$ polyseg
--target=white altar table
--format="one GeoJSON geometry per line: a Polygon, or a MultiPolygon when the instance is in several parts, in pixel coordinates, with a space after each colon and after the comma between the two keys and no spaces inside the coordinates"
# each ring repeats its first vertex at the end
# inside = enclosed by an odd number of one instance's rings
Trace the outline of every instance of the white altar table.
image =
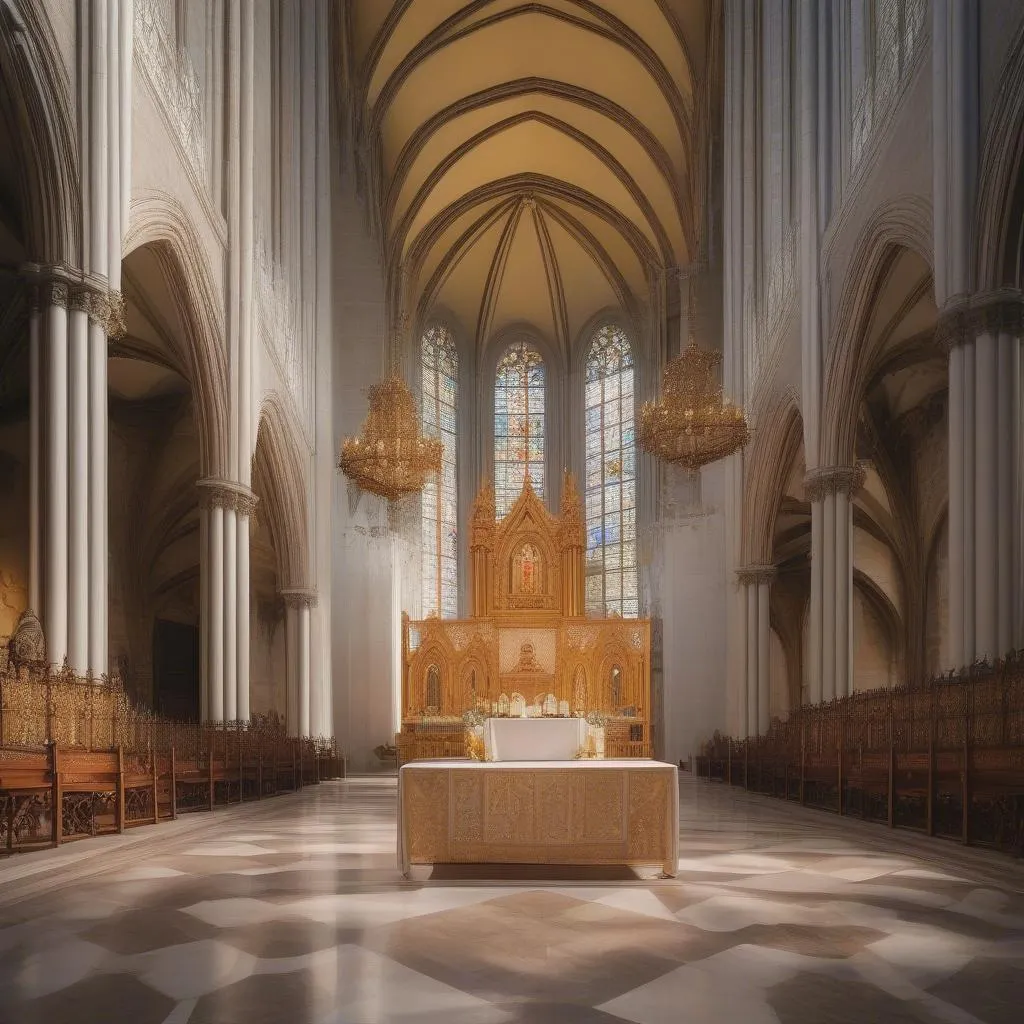
{"type": "Polygon", "coordinates": [[[403,765],[399,772],[398,857],[402,872],[407,875],[412,864],[487,863],[594,865],[660,865],[665,876],[677,874],[679,834],[678,771],[675,765],[643,759],[530,762],[424,761],[403,765]]]}
{"type": "Polygon", "coordinates": [[[485,748],[488,760],[498,762],[521,761],[572,761],[585,743],[587,735],[587,722],[582,718],[489,718],[485,724],[485,748]]]}

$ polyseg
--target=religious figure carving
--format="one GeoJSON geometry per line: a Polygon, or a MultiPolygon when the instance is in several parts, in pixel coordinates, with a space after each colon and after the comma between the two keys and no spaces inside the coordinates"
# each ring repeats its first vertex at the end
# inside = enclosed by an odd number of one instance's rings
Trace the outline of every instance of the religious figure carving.
{"type": "Polygon", "coordinates": [[[440,710],[441,702],[440,671],[438,665],[431,665],[428,670],[426,679],[425,698],[425,707],[428,712],[436,713],[440,710]]]}
{"type": "Polygon", "coordinates": [[[587,703],[587,688],[585,671],[583,667],[579,666],[576,670],[573,685],[573,697],[572,710],[576,713],[584,713],[588,710],[587,703]]]}
{"type": "Polygon", "coordinates": [[[536,546],[531,543],[524,543],[515,557],[513,574],[514,590],[517,594],[532,595],[542,592],[542,561],[540,553],[536,546]]]}

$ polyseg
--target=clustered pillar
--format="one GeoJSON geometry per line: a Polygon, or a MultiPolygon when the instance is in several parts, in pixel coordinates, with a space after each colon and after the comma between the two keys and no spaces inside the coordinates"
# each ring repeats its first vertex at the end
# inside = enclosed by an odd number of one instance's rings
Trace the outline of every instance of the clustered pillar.
{"type": "Polygon", "coordinates": [[[249,651],[250,639],[249,522],[259,500],[246,486],[226,480],[205,479],[199,482],[200,492],[201,581],[202,703],[204,719],[211,722],[246,721],[249,717],[249,651]]]}
{"type": "Polygon", "coordinates": [[[315,592],[303,589],[288,589],[281,592],[286,608],[286,729],[290,736],[309,736],[311,732],[311,611],[318,601],[315,592]]]}
{"type": "Polygon", "coordinates": [[[949,581],[950,663],[956,667],[999,657],[1024,644],[1024,593],[1019,575],[1021,563],[1020,459],[1021,455],[1021,341],[1024,334],[1024,295],[996,293],[978,296],[945,312],[940,329],[949,346],[949,581]]]}
{"type": "Polygon", "coordinates": [[[98,678],[108,671],[107,638],[107,563],[96,551],[106,552],[107,517],[107,338],[125,333],[124,302],[119,293],[110,291],[105,279],[87,279],[64,268],[29,265],[24,271],[30,287],[30,498],[32,530],[30,538],[31,603],[42,612],[49,663],[59,667],[66,661],[75,674],[98,678]]]}
{"type": "Polygon", "coordinates": [[[745,714],[743,718],[747,738],[766,734],[770,723],[770,698],[771,686],[770,663],[770,586],[776,575],[776,567],[771,565],[751,565],[737,570],[737,579],[745,595],[747,649],[746,662],[745,714]]]}
{"type": "Polygon", "coordinates": [[[865,474],[862,466],[822,467],[808,474],[805,484],[812,515],[812,552],[810,663],[808,673],[811,703],[849,695],[853,690],[853,670],[852,657],[853,497],[863,484],[865,474]]]}

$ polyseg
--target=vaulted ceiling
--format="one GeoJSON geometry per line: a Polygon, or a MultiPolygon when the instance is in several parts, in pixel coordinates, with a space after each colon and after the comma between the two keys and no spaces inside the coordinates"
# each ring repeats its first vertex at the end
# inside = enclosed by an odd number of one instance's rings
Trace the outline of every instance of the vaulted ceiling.
{"type": "Polygon", "coordinates": [[[384,244],[392,310],[419,319],[443,309],[479,349],[508,326],[527,323],[564,353],[592,316],[611,307],[638,318],[647,304],[652,284],[664,269],[690,263],[702,245],[709,135],[718,85],[720,0],[552,0],[522,4],[511,0],[358,0],[346,6],[347,86],[354,100],[356,140],[384,244]]]}

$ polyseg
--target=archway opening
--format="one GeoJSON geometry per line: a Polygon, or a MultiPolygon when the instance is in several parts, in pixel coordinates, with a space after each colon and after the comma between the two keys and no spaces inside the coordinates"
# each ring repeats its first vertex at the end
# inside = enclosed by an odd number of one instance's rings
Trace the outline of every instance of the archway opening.
{"type": "Polygon", "coordinates": [[[128,334],[111,345],[108,363],[109,421],[109,535],[121,539],[110,547],[110,662],[135,698],[161,713],[183,721],[201,718],[199,493],[196,484],[202,474],[196,393],[188,368],[185,311],[171,292],[169,277],[175,270],[156,242],[134,249],[122,263],[122,285],[126,300],[128,334]]]}

